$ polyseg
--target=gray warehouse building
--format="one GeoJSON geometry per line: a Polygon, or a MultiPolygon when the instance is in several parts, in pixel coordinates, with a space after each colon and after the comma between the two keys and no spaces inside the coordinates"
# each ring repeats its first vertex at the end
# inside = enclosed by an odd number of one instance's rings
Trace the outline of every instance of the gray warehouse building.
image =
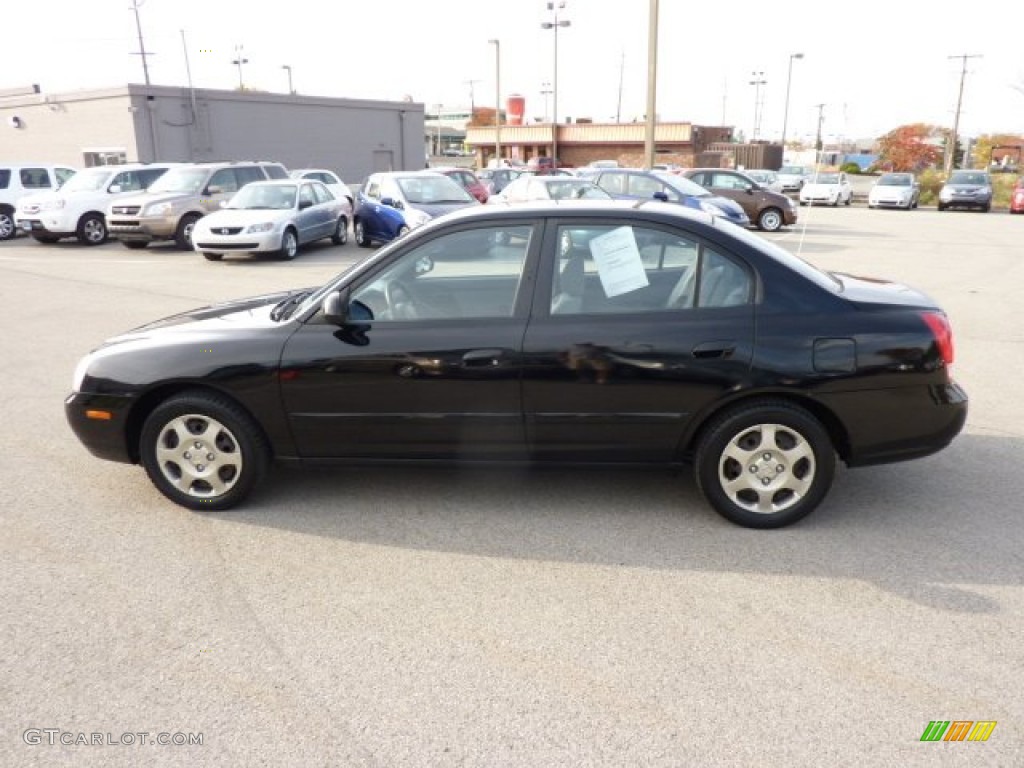
{"type": "Polygon", "coordinates": [[[423,169],[424,165],[424,111],[422,103],[331,98],[246,91],[231,91],[131,84],[107,89],[43,95],[36,87],[0,92],[0,160],[58,163],[81,167],[121,162],[264,160],[279,161],[289,168],[328,168],[355,184],[374,171],[423,169]]]}

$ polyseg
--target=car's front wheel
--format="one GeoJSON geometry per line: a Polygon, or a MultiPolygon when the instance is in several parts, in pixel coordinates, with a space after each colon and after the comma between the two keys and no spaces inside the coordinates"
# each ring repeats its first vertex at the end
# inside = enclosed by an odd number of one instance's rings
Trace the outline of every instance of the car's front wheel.
{"type": "Polygon", "coordinates": [[[777,528],[796,522],[814,510],[826,496],[835,474],[835,451],[829,435],[819,420],[803,408],[786,401],[766,400],[739,406],[722,414],[706,430],[697,447],[695,473],[699,489],[714,509],[725,518],[739,525],[752,528],[777,528]]]}
{"type": "Polygon", "coordinates": [[[76,231],[76,237],[79,242],[84,245],[99,245],[105,243],[108,235],[105,221],[103,216],[95,213],[90,213],[83,216],[79,222],[76,231]]]}
{"type": "Polygon", "coordinates": [[[209,261],[221,261],[223,258],[223,254],[221,253],[203,252],[204,258],[209,261]]]}
{"type": "Polygon", "coordinates": [[[175,234],[175,242],[178,248],[185,250],[190,250],[193,246],[192,238],[194,227],[200,216],[196,214],[186,214],[180,221],[175,234]]]}
{"type": "Polygon", "coordinates": [[[354,237],[358,246],[368,248],[372,246],[372,242],[365,230],[362,220],[356,218],[354,225],[354,237]]]}
{"type": "Polygon", "coordinates": [[[775,208],[767,208],[761,212],[758,218],[758,227],[764,231],[775,232],[783,226],[783,217],[781,211],[775,208]]]}
{"type": "Polygon", "coordinates": [[[13,213],[0,207],[0,240],[5,240],[12,239],[16,236],[17,232],[13,213]]]}
{"type": "Polygon", "coordinates": [[[284,260],[293,260],[296,256],[298,252],[298,241],[296,233],[293,229],[289,228],[284,231],[282,238],[281,247],[277,255],[284,260]]]}
{"type": "Polygon", "coordinates": [[[124,240],[120,241],[123,246],[129,249],[136,250],[141,250],[147,248],[149,242],[145,241],[124,240]]]}
{"type": "Polygon", "coordinates": [[[262,431],[240,407],[220,395],[202,391],[188,391],[164,401],[146,419],[141,433],[140,457],[148,475],[160,492],[176,503],[191,509],[227,509],[239,503],[266,473],[269,460],[269,449],[262,431]]]}

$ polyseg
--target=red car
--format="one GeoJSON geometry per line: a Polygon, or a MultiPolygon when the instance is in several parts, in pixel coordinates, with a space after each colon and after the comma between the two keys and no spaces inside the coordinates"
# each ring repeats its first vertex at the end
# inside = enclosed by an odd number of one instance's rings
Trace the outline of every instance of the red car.
{"type": "Polygon", "coordinates": [[[1017,180],[1014,187],[1011,192],[1009,210],[1011,214],[1024,213],[1024,176],[1020,176],[1017,180]]]}
{"type": "Polygon", "coordinates": [[[452,167],[430,168],[434,172],[440,173],[449,177],[462,187],[481,203],[486,203],[489,198],[489,193],[488,189],[477,177],[474,172],[466,168],[452,167]]]}

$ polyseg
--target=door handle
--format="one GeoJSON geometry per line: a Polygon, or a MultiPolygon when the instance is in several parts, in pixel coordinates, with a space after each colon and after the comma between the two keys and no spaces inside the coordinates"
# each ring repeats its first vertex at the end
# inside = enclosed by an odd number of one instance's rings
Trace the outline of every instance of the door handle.
{"type": "Polygon", "coordinates": [[[477,367],[498,366],[503,353],[502,349],[479,349],[466,352],[462,357],[462,365],[468,367],[477,367]]]}
{"type": "Polygon", "coordinates": [[[727,358],[731,356],[735,350],[737,344],[733,341],[712,341],[699,344],[692,349],[693,358],[702,359],[727,358]]]}

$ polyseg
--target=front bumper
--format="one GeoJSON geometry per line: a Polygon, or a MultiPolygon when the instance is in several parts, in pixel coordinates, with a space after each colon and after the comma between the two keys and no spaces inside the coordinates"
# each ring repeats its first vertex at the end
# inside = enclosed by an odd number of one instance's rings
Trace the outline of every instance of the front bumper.
{"type": "Polygon", "coordinates": [[[128,419],[131,405],[135,399],[126,396],[89,394],[76,392],[68,396],[65,401],[65,415],[73,431],[86,448],[94,455],[102,459],[126,463],[137,463],[138,457],[134,455],[128,440],[128,419]],[[103,419],[90,416],[90,412],[99,412],[109,414],[111,418],[103,419]]]}
{"type": "Polygon", "coordinates": [[[75,233],[77,226],[77,221],[70,216],[59,212],[48,212],[44,211],[29,213],[23,213],[19,211],[15,219],[17,228],[21,231],[31,235],[56,236],[69,236],[75,233]]]}
{"type": "Polygon", "coordinates": [[[274,252],[280,250],[281,246],[282,232],[274,231],[256,233],[249,233],[241,232],[236,234],[224,235],[207,231],[193,233],[193,241],[197,250],[214,253],[237,252],[274,252]]]}
{"type": "Polygon", "coordinates": [[[162,216],[155,217],[127,216],[119,214],[115,214],[108,217],[107,222],[108,231],[111,236],[123,240],[148,241],[159,240],[169,240],[174,238],[179,218],[162,216]]]}

